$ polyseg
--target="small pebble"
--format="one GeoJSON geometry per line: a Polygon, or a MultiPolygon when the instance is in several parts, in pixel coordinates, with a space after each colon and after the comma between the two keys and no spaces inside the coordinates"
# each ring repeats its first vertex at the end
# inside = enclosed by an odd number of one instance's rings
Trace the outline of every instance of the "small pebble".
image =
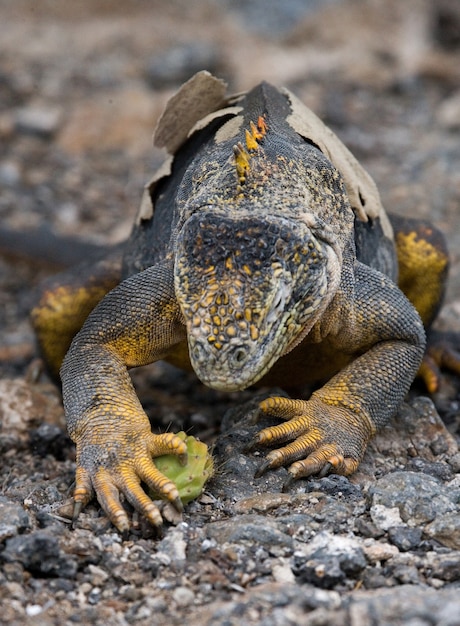
{"type": "Polygon", "coordinates": [[[363,548],[365,555],[369,562],[374,563],[385,561],[393,557],[399,553],[398,547],[387,543],[374,543],[367,546],[365,542],[363,548]]]}
{"type": "Polygon", "coordinates": [[[52,137],[58,129],[62,118],[62,113],[60,109],[51,107],[30,106],[19,109],[16,113],[16,118],[15,122],[17,131],[24,134],[36,135],[42,138],[48,139],[52,137]]]}
{"type": "Polygon", "coordinates": [[[272,574],[275,581],[279,583],[291,583],[295,582],[295,577],[290,566],[288,562],[280,559],[281,560],[272,567],[272,574]]]}
{"type": "Polygon", "coordinates": [[[34,617],[40,614],[43,610],[42,606],[37,604],[33,604],[31,605],[27,605],[26,608],[26,612],[27,616],[32,617],[34,617]]]}
{"type": "Polygon", "coordinates": [[[190,606],[194,602],[195,596],[192,590],[186,587],[178,587],[172,592],[173,599],[179,606],[183,607],[190,606]]]}

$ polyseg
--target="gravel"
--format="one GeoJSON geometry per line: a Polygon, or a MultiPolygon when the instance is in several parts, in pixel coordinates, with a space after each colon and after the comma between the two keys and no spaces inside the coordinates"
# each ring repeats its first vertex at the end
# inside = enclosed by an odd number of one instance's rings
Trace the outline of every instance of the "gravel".
{"type": "MultiPolygon", "coordinates": [[[[0,580],[1,623],[155,625],[292,625],[459,626],[460,606],[460,382],[446,373],[439,392],[429,399],[417,382],[396,417],[374,440],[355,476],[300,480],[282,492],[287,474],[284,468],[254,479],[263,452],[244,453],[246,443],[265,422],[254,423],[253,412],[259,399],[280,390],[247,391],[228,395],[201,387],[192,376],[161,363],[131,373],[140,398],[156,427],[191,432],[213,446],[217,469],[202,495],[174,523],[166,521],[162,538],[136,518],[128,538],[120,537],[93,502],[83,511],[73,531],[69,526],[76,453],[66,433],[59,388],[42,372],[28,318],[37,283],[71,263],[72,241],[78,240],[76,249],[96,251],[127,236],[143,187],[162,156],[151,147],[151,131],[165,101],[185,75],[205,66],[224,75],[237,92],[264,78],[291,88],[335,129],[375,177],[387,208],[431,219],[445,231],[451,251],[451,275],[444,308],[436,325],[440,331],[460,331],[460,232],[457,226],[460,201],[460,151],[458,113],[460,67],[459,16],[450,1],[359,3],[349,0],[271,3],[198,0],[194,3],[139,0],[127,10],[126,3],[85,0],[63,8],[45,3],[39,12],[30,0],[20,0],[0,7],[0,186],[1,231],[30,235],[11,244],[0,236],[0,580]],[[65,255],[54,245],[62,237],[65,255]]],[[[450,335],[453,346],[460,347],[459,335],[450,335]]]]}

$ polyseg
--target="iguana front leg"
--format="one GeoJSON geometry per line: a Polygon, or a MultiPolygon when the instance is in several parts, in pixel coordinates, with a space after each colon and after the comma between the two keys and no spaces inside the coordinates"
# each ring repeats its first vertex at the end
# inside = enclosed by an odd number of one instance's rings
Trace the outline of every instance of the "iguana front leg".
{"type": "Polygon", "coordinates": [[[332,341],[338,350],[357,357],[306,401],[277,397],[264,400],[260,405],[261,411],[287,420],[281,424],[258,432],[255,443],[269,445],[291,442],[285,446],[270,452],[257,475],[268,469],[290,464],[289,471],[293,478],[331,471],[341,474],[351,474],[356,470],[364,454],[368,441],[396,412],[416,374],[422,358],[425,342],[423,326],[415,309],[396,286],[386,277],[358,262],[355,267],[354,278],[348,277],[353,286],[345,285],[325,316],[324,325],[334,327],[332,341]]]}
{"type": "Polygon", "coordinates": [[[94,310],[72,343],[61,370],[64,403],[69,433],[77,448],[76,485],[74,495],[77,511],[88,502],[94,492],[107,515],[119,530],[126,531],[129,527],[128,517],[120,502],[119,493],[123,493],[129,502],[154,525],[161,525],[161,517],[157,507],[142,489],[141,481],[180,509],[181,505],[176,486],[156,469],[151,457],[172,453],[186,459],[186,447],[184,442],[171,433],[156,435],[152,434],[149,421],[142,408],[133,388],[127,368],[147,364],[164,356],[170,348],[185,337],[185,330],[180,321],[180,312],[175,299],[171,264],[163,263],[152,267],[126,280],[108,294],[94,310]]]}

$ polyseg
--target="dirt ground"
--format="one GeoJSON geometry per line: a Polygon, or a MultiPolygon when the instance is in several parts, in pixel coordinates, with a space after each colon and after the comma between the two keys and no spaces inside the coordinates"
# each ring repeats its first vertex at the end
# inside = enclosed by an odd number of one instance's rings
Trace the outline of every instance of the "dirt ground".
{"type": "MultiPolygon", "coordinates": [[[[127,237],[145,184],[163,157],[152,145],[152,131],[163,106],[180,84],[198,70],[207,69],[228,81],[231,91],[240,92],[263,79],[291,89],[337,133],[376,180],[385,207],[405,215],[428,218],[446,234],[451,260],[449,284],[437,327],[460,333],[460,9],[450,0],[289,0],[285,2],[222,0],[133,0],[126,2],[100,0],[60,3],[50,0],[0,0],[0,452],[0,579],[1,623],[62,624],[66,623],[163,624],[235,624],[245,618],[248,624],[397,624],[414,617],[396,588],[410,586],[420,623],[460,624],[439,611],[450,605],[460,582],[460,528],[451,523],[455,540],[443,544],[434,519],[402,518],[395,527],[419,528],[422,539],[407,550],[405,575],[383,565],[405,552],[394,553],[390,526],[370,532],[369,505],[358,505],[354,487],[362,489],[363,502],[368,502],[371,482],[408,464],[409,452],[391,464],[392,443],[379,448],[383,458],[349,485],[348,501],[319,483],[308,501],[293,497],[291,517],[330,499],[325,525],[333,537],[349,536],[351,528],[333,524],[330,516],[351,515],[362,521],[352,531],[363,543],[367,565],[357,566],[361,577],[348,571],[326,586],[296,565],[296,549],[280,540],[272,521],[290,506],[282,494],[275,504],[257,504],[258,520],[274,532],[257,546],[256,535],[231,535],[228,527],[210,526],[242,515],[249,528],[249,503],[231,508],[253,492],[229,494],[218,484],[188,509],[182,526],[168,526],[160,543],[139,528],[123,543],[94,505],[82,517],[81,528],[71,533],[65,520],[74,469],[74,451],[65,434],[59,391],[41,371],[28,315],[38,283],[99,246],[111,245],[127,237]],[[384,595],[391,586],[396,607],[390,617],[372,618],[374,610],[391,611],[384,595]],[[379,560],[368,542],[393,549],[379,560]],[[294,589],[308,589],[308,600],[300,600],[294,589]],[[26,239],[14,234],[34,233],[26,239]]],[[[222,414],[254,397],[251,391],[228,396],[202,388],[193,378],[160,363],[132,375],[145,408],[163,428],[188,429],[213,444],[222,414]]],[[[434,400],[445,425],[419,401],[420,389],[412,393],[410,407],[437,428],[445,448],[427,453],[421,472],[459,489],[460,383],[450,375],[434,400]],[[445,475],[432,465],[439,462],[451,472],[445,475]]],[[[313,531],[303,517],[292,534],[313,531]]],[[[445,515],[458,515],[460,498],[445,515]]]]}

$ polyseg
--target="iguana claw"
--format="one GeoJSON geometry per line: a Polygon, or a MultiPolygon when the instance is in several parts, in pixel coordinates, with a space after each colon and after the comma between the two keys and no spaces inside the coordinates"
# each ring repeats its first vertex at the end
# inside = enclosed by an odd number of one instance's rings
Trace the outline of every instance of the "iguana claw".
{"type": "Polygon", "coordinates": [[[272,469],[272,465],[270,460],[265,460],[259,467],[255,473],[254,476],[256,478],[260,478],[267,470],[272,469]]]}
{"type": "Polygon", "coordinates": [[[70,527],[72,531],[73,530],[83,507],[83,502],[79,501],[74,501],[74,504],[72,518],[70,527]]]}
{"type": "Polygon", "coordinates": [[[327,462],[319,473],[319,475],[318,473],[319,478],[323,478],[327,476],[333,468],[333,467],[332,463],[328,462],[327,462]]]}
{"type": "Polygon", "coordinates": [[[159,471],[153,463],[152,458],[169,452],[177,455],[182,462],[187,459],[186,446],[183,441],[171,433],[155,435],[141,431],[131,431],[124,441],[129,442],[129,449],[118,456],[114,453],[118,448],[116,441],[103,445],[94,442],[77,455],[76,483],[74,493],[75,503],[73,521],[75,522],[80,512],[95,493],[99,502],[110,520],[122,534],[128,532],[130,527],[129,517],[120,500],[120,494],[124,495],[127,501],[155,527],[161,527],[163,519],[157,506],[142,488],[141,481],[148,485],[149,489],[171,503],[179,513],[184,509],[176,485],[159,471]]]}
{"type": "Polygon", "coordinates": [[[334,406],[330,406],[317,397],[312,397],[309,401],[295,400],[279,397],[274,397],[260,402],[260,409],[270,415],[277,415],[287,421],[278,425],[261,430],[253,442],[264,445],[288,442],[285,446],[270,451],[254,476],[259,477],[268,470],[283,466],[289,466],[290,477],[285,487],[294,479],[316,475],[323,477],[331,472],[347,475],[356,471],[370,434],[365,419],[360,424],[356,422],[356,416],[352,414],[348,417],[347,412],[334,406]],[[349,438],[350,420],[356,435],[350,447],[349,438]]]}

